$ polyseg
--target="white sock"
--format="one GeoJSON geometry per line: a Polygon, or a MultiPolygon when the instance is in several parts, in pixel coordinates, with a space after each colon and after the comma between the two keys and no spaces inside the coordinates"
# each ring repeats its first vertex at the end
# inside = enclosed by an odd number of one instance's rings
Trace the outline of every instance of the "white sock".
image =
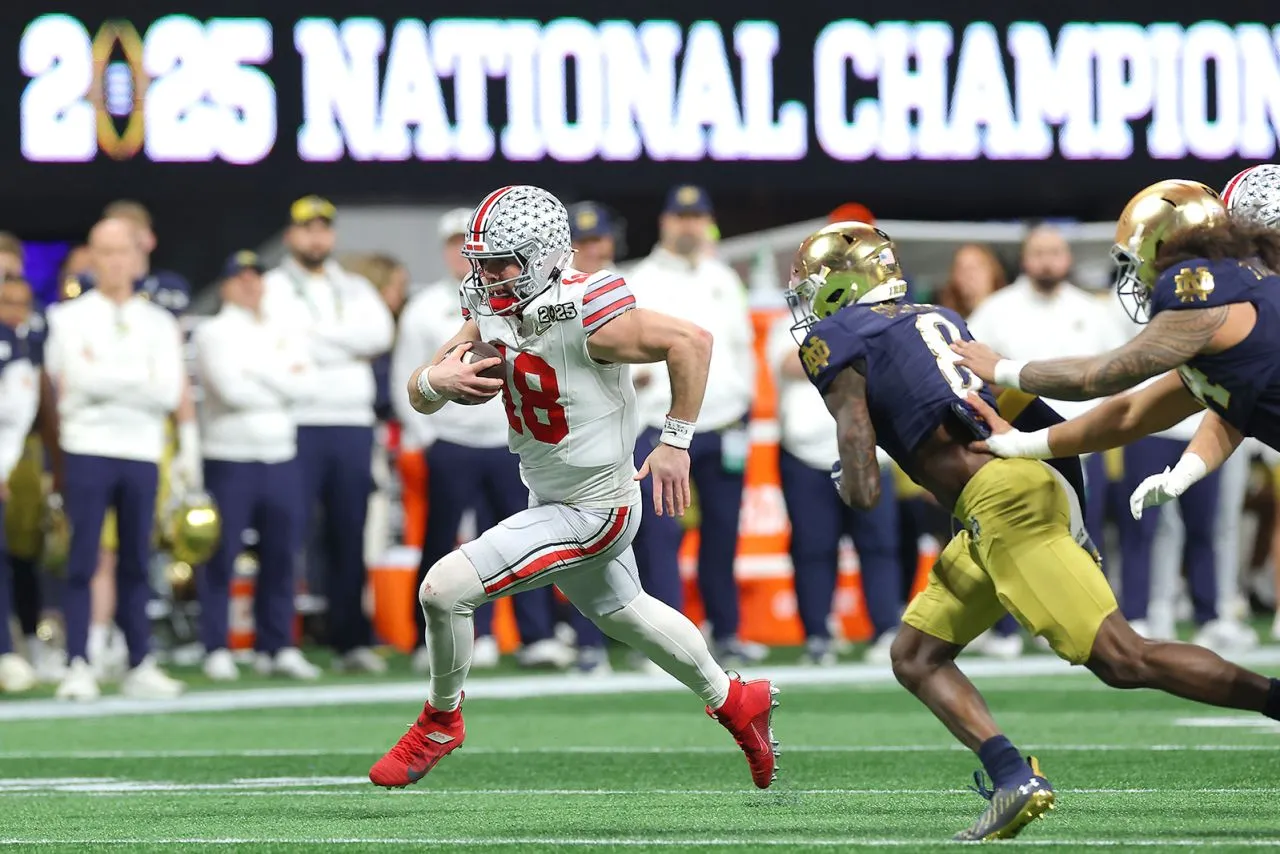
{"type": "Polygon", "coordinates": [[[693,691],[711,708],[716,709],[723,705],[728,697],[730,678],[714,659],[701,632],[684,615],[648,594],[642,592],[622,609],[594,619],[601,630],[640,652],[693,691]]]}
{"type": "Polygon", "coordinates": [[[472,661],[474,642],[473,612],[487,597],[476,570],[460,551],[454,551],[438,562],[430,569],[420,590],[420,601],[424,611],[426,626],[425,638],[429,654],[430,680],[428,690],[428,703],[438,711],[452,711],[460,705],[462,687],[472,661]]]}

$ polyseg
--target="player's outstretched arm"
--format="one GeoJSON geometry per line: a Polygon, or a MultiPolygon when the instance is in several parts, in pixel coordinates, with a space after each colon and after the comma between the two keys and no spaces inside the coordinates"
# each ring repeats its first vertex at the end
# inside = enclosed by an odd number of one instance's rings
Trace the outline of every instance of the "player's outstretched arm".
{"type": "Polygon", "coordinates": [[[705,391],[713,341],[710,333],[695,324],[652,311],[633,309],[619,315],[594,331],[587,340],[587,354],[594,360],[611,363],[640,364],[666,361],[670,378],[672,403],[658,444],[646,459],[635,476],[636,481],[652,475],[654,510],[657,515],[682,515],[691,500],[688,450],[705,391]]]}
{"type": "Polygon", "coordinates": [[[1111,395],[1132,388],[1145,380],[1180,366],[1203,349],[1227,320],[1229,305],[1201,309],[1166,311],[1159,314],[1134,338],[1123,346],[1093,357],[1023,362],[1003,359],[988,347],[977,342],[958,340],[951,348],[962,357],[957,364],[974,372],[985,381],[1062,400],[1087,400],[1111,395]]]}
{"type": "Polygon", "coordinates": [[[972,445],[977,450],[985,450],[1002,457],[1027,457],[1041,459],[1075,456],[1124,446],[1138,439],[1169,428],[1203,408],[1175,373],[1170,372],[1156,382],[1139,390],[1115,396],[1082,415],[1047,428],[1028,433],[1015,430],[977,395],[969,395],[968,401],[993,431],[992,438],[972,445]]]}
{"type": "Polygon", "coordinates": [[[1195,483],[1221,466],[1231,455],[1243,440],[1244,436],[1214,412],[1208,411],[1184,453],[1174,467],[1144,479],[1131,496],[1130,501],[1131,513],[1135,519],[1140,519],[1145,508],[1158,506],[1180,496],[1195,483]]]}
{"type": "Polygon", "coordinates": [[[635,309],[618,316],[592,333],[587,342],[588,354],[597,361],[614,363],[643,364],[665,361],[669,368],[672,400],[670,417],[689,422],[696,422],[705,392],[713,340],[711,333],[695,324],[657,312],[641,309],[635,309]]]}
{"type": "Polygon", "coordinates": [[[460,359],[470,344],[481,340],[478,325],[472,320],[466,320],[458,332],[441,347],[430,364],[421,366],[412,373],[407,383],[410,404],[415,410],[424,414],[432,414],[460,395],[478,398],[490,397],[501,389],[501,381],[478,376],[479,372],[500,363],[498,359],[487,359],[471,363],[463,363],[460,359]],[[469,345],[456,349],[445,359],[444,354],[452,347],[463,344],[469,345]]]}
{"type": "Polygon", "coordinates": [[[839,485],[840,496],[847,505],[864,510],[872,509],[879,501],[881,482],[880,468],[876,453],[876,437],[865,398],[866,383],[864,377],[851,367],[839,371],[824,393],[824,400],[829,411],[836,420],[841,471],[839,485]]]}

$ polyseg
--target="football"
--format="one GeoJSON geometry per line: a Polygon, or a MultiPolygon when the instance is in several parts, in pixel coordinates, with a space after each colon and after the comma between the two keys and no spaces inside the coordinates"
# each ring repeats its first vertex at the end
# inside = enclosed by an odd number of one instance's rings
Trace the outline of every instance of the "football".
{"type": "MultiPolygon", "coordinates": [[[[502,354],[494,345],[484,342],[472,342],[470,349],[461,355],[462,361],[469,364],[473,362],[491,358],[503,358],[502,354]]],[[[498,364],[481,371],[478,375],[482,377],[504,381],[506,377],[505,364],[498,364]]],[[[458,398],[456,402],[465,405],[475,405],[486,402],[487,399],[458,398]]],[[[446,352],[446,356],[455,349],[460,345],[456,345],[446,352]]]]}

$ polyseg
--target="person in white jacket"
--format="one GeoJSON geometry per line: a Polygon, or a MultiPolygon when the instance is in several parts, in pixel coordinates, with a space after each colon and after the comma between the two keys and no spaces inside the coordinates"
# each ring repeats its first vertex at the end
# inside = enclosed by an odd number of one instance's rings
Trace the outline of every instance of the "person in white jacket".
{"type": "MultiPolygon", "coordinates": [[[[741,643],[739,636],[739,602],[734,570],[748,440],[746,422],[754,395],[755,357],[752,347],[753,330],[744,286],[730,266],[710,256],[710,237],[714,219],[710,197],[702,187],[681,184],[669,192],[660,220],[660,241],[651,254],[626,275],[638,306],[697,323],[712,333],[715,340],[705,398],[690,453],[693,479],[698,492],[701,522],[697,577],[717,655],[722,663],[733,664],[762,657],[763,647],[741,643]]],[[[636,555],[645,588],[661,601],[678,608],[682,599],[677,557],[683,531],[675,518],[645,514],[637,535],[636,555]]],[[[638,466],[656,445],[670,405],[669,383],[662,363],[638,367],[634,372],[642,431],[636,445],[635,459],[638,466]]]]}
{"type": "Polygon", "coordinates": [[[304,336],[316,372],[314,396],[294,406],[301,484],[301,522],[295,549],[301,555],[308,537],[313,507],[320,502],[324,512],[325,573],[324,592],[328,602],[329,642],[337,654],[334,663],[336,669],[382,673],[387,669],[384,660],[370,649],[372,630],[362,605],[367,571],[364,556],[364,532],[371,489],[375,386],[371,362],[391,347],[394,331],[392,316],[370,281],[346,271],[331,257],[336,243],[334,204],[325,199],[310,195],[292,204],[285,240],[290,256],[265,276],[262,310],[267,319],[296,327],[304,336]]]}
{"type": "Polygon", "coordinates": [[[116,618],[126,639],[130,669],[122,682],[122,692],[133,697],[164,698],[179,695],[184,685],[162,673],[149,653],[151,631],[146,607],[151,594],[148,580],[158,475],[157,467],[165,442],[166,422],[179,403],[183,385],[183,362],[179,326],[170,313],[134,292],[134,278],[140,262],[134,227],[123,220],[105,219],[94,226],[89,238],[96,287],[50,310],[45,366],[57,390],[61,448],[64,453],[64,502],[72,530],[63,605],[70,665],[56,692],[59,699],[92,700],[99,696],[98,682],[86,659],[90,609],[90,580],[97,564],[99,540],[108,506],[116,510],[119,543],[117,575],[118,595],[116,618]]]}
{"type": "Polygon", "coordinates": [[[278,674],[299,679],[317,679],[321,669],[307,661],[292,642],[294,619],[294,548],[300,523],[299,478],[296,460],[296,427],[291,409],[314,394],[314,369],[299,329],[265,319],[261,310],[264,266],[255,252],[242,250],[229,257],[223,271],[221,311],[195,332],[197,371],[203,392],[204,482],[221,512],[220,546],[199,574],[200,634],[207,653],[203,670],[212,680],[227,681],[238,678],[238,671],[227,646],[231,579],[235,560],[243,549],[243,533],[251,527],[256,531],[258,564],[254,606],[256,669],[260,674],[278,674]]]}
{"type": "MultiPolygon", "coordinates": [[[[8,483],[10,474],[22,455],[27,436],[35,419],[40,391],[38,370],[26,355],[26,350],[13,327],[0,323],[0,520],[4,515],[4,509],[9,499],[8,483]]],[[[36,684],[36,673],[31,664],[15,652],[8,624],[13,607],[13,579],[5,533],[6,526],[0,524],[0,693],[27,691],[36,684]]]]}

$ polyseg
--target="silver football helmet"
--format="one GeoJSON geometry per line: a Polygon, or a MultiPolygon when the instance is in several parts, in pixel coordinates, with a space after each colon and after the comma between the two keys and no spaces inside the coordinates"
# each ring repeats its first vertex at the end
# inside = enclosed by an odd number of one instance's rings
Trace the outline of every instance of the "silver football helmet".
{"type": "Polygon", "coordinates": [[[538,187],[519,185],[504,187],[489,193],[473,212],[463,242],[462,255],[471,262],[473,272],[462,287],[473,311],[482,315],[510,316],[516,314],[555,282],[572,257],[569,221],[565,206],[552,194],[538,187]],[[491,282],[493,274],[512,264],[519,268],[519,274],[491,282]]]}
{"type": "Polygon", "coordinates": [[[1229,181],[1221,194],[1231,216],[1239,221],[1272,228],[1280,228],[1280,164],[1260,164],[1241,171],[1229,181]]]}

